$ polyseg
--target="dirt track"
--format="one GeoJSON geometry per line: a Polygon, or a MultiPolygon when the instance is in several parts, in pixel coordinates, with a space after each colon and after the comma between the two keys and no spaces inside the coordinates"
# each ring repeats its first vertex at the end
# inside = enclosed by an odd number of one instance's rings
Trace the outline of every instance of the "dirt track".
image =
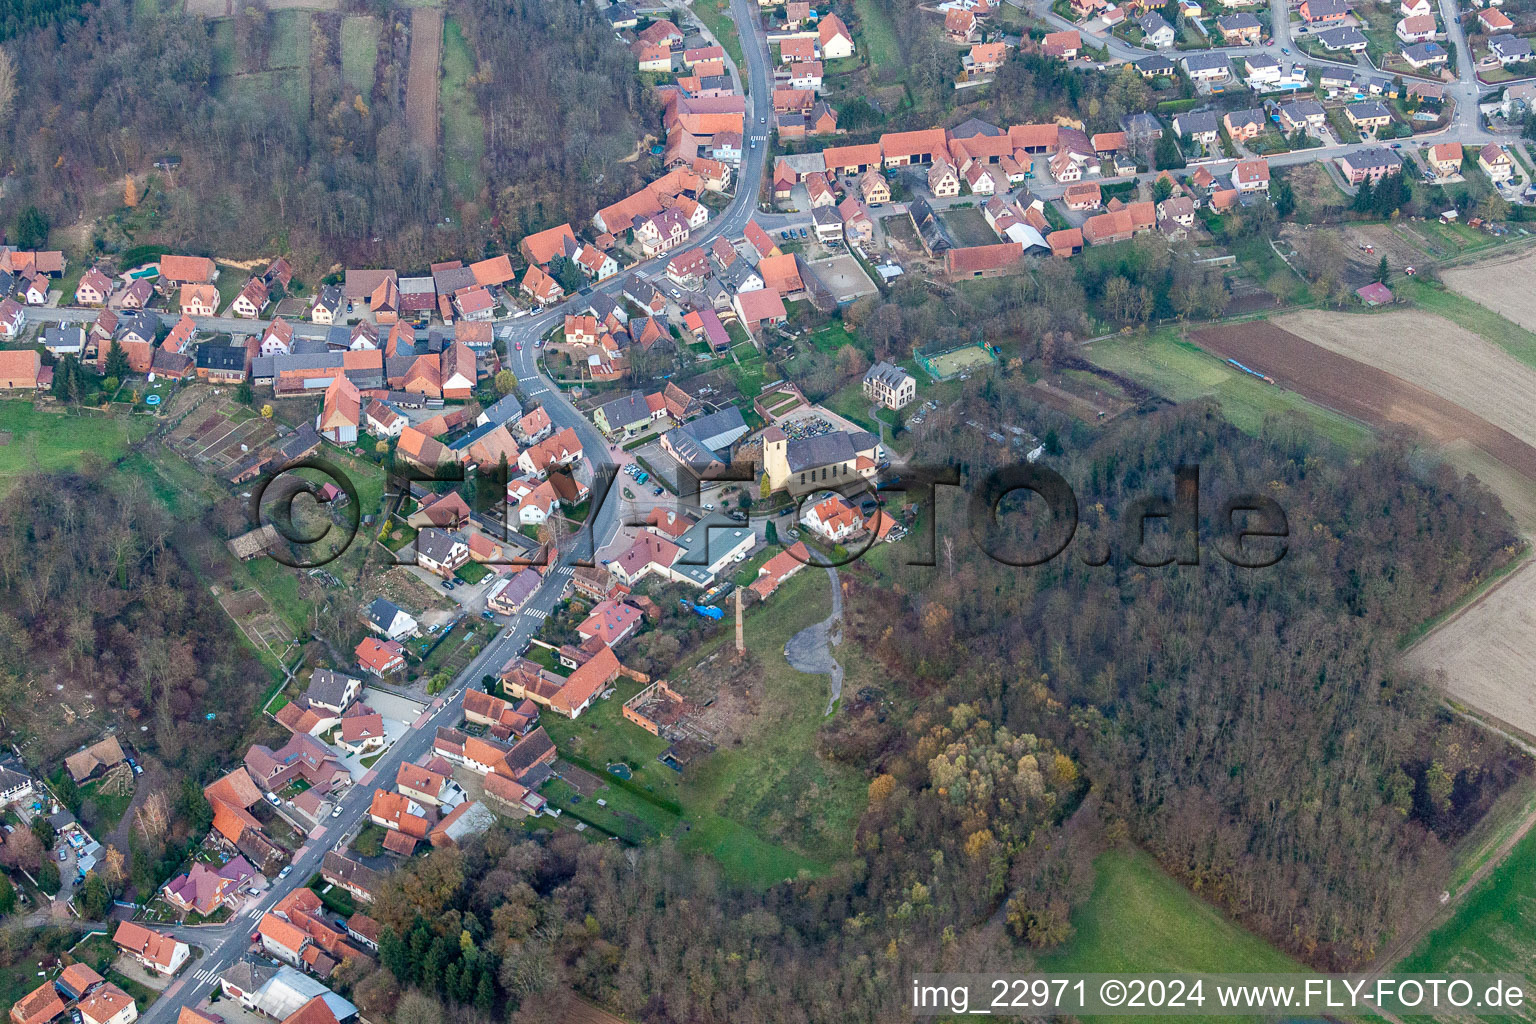
{"type": "Polygon", "coordinates": [[[1329,408],[1372,425],[1406,427],[1442,444],[1464,439],[1531,479],[1536,481],[1536,448],[1441,396],[1401,378],[1315,344],[1265,321],[1200,330],[1189,335],[1194,342],[1223,357],[1235,359],[1251,368],[1274,378],[1279,384],[1329,408]]]}
{"type": "Polygon", "coordinates": [[[440,63],[443,34],[443,15],[440,9],[417,7],[411,11],[411,34],[406,103],[406,121],[411,139],[426,160],[432,161],[437,149],[439,111],[438,106],[440,63]]]}
{"type": "Polygon", "coordinates": [[[1536,372],[1488,341],[1442,318],[1405,310],[1368,316],[1310,310],[1275,319],[1275,324],[1327,349],[1375,367],[1432,392],[1528,443],[1536,446],[1536,372]]]}
{"type": "Polygon", "coordinates": [[[1536,330],[1536,250],[1516,258],[1481,261],[1441,272],[1444,283],[1453,290],[1500,314],[1528,330],[1536,330]]]}

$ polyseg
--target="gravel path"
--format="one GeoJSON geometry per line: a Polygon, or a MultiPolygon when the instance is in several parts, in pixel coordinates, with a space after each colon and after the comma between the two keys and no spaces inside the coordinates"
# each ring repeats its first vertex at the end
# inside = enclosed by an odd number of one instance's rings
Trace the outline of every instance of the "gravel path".
{"type": "Polygon", "coordinates": [[[832,612],[827,618],[796,633],[785,645],[784,653],[790,665],[797,670],[809,674],[821,674],[830,676],[829,697],[826,714],[831,715],[840,696],[843,677],[843,668],[832,655],[832,647],[841,644],[842,597],[839,577],[834,567],[826,567],[832,593],[832,612]]]}

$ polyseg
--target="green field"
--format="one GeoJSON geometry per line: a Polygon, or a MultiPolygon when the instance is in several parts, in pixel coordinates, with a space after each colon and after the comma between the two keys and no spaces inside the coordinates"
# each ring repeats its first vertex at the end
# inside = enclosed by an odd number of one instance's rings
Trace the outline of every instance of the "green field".
{"type": "Polygon", "coordinates": [[[855,31],[857,42],[871,68],[895,68],[901,65],[901,53],[893,26],[888,16],[871,0],[855,0],[854,6],[859,24],[855,31]]]}
{"type": "Polygon", "coordinates": [[[378,26],[375,19],[368,15],[349,15],[343,19],[340,31],[340,60],[343,80],[365,98],[370,94],[374,81],[378,50],[378,26]]]}
{"type": "Polygon", "coordinates": [[[467,84],[476,67],[475,57],[457,21],[451,17],[444,20],[440,103],[446,171],[460,200],[469,201],[477,198],[481,190],[482,159],[484,154],[484,125],[476,101],[467,84]]]}
{"type": "Polygon", "coordinates": [[[1088,358],[1099,365],[1132,378],[1177,403],[1208,397],[1219,401],[1227,418],[1245,432],[1257,435],[1268,415],[1298,413],[1319,433],[1348,449],[1367,447],[1372,437],[1370,430],[1363,425],[1310,402],[1296,394],[1265,383],[1234,368],[1181,338],[1177,329],[1168,328],[1144,335],[1098,340],[1084,351],[1088,358]]]}
{"type": "Polygon", "coordinates": [[[722,47],[740,71],[743,87],[749,87],[748,78],[744,65],[744,55],[736,26],[729,14],[728,4],[720,0],[702,0],[691,5],[692,11],[717,39],[722,47]]]}
{"type": "Polygon", "coordinates": [[[98,414],[72,415],[61,412],[35,411],[31,402],[16,400],[0,401],[0,483],[0,495],[8,490],[20,476],[34,472],[45,472],[78,468],[84,455],[106,460],[116,459],[147,434],[152,424],[149,418],[98,414]]]}
{"type": "MultiPolygon", "coordinates": [[[[865,784],[860,772],[824,761],[815,753],[816,735],[825,720],[826,680],[790,669],[782,654],[784,644],[796,631],[826,616],[831,608],[826,575],[808,570],[791,579],[770,601],[747,613],[746,635],[762,666],[761,711],[747,728],[744,742],[695,760],[680,774],[655,760],[670,744],[622,719],[621,704],[641,689],[638,683],[620,679],[614,697],[599,702],[574,722],[550,715],[543,722],[562,753],[599,774],[612,762],[623,761],[633,768],[633,790],[622,799],[649,802],[653,807],[638,816],[646,826],[616,829],[627,838],[645,839],[651,827],[675,836],[685,850],[708,853],[735,879],[766,886],[806,871],[821,873],[850,850],[853,828],[863,807],[865,784]],[[682,809],[680,821],[671,811],[682,809]]],[[[724,627],[696,653],[690,664],[718,649],[731,635],[724,627]]],[[[583,815],[592,810],[585,801],[577,807],[583,815]]],[[[682,668],[671,675],[674,681],[687,675],[682,668]]]]}
{"type": "Polygon", "coordinates": [[[1393,968],[1393,972],[1495,973],[1536,980],[1536,844],[1536,829],[1518,842],[1504,862],[1467,895],[1450,921],[1429,934],[1415,951],[1393,968]]]}
{"type": "MultiPolygon", "coordinates": [[[[1301,965],[1196,897],[1162,870],[1150,856],[1140,851],[1112,850],[1095,860],[1095,882],[1089,902],[1071,915],[1075,934],[1063,948],[1038,957],[1038,970],[1051,973],[1167,972],[1171,971],[1276,973],[1306,970],[1301,965]]],[[[1173,1022],[1184,1018],[1158,1016],[1159,1022],[1173,1022]]]]}

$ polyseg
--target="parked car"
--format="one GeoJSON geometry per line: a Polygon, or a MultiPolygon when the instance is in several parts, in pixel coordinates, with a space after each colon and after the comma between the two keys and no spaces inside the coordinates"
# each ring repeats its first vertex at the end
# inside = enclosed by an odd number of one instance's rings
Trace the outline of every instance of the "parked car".
{"type": "Polygon", "coordinates": [[[659,486],[653,489],[653,495],[658,496],[662,495],[665,489],[659,486]]]}
{"type": "Polygon", "coordinates": [[[338,804],[333,810],[331,817],[339,817],[342,813],[342,807],[338,804]]]}
{"type": "Polygon", "coordinates": [[[292,872],[293,864],[288,864],[279,873],[279,878],[285,878],[292,872]]]}
{"type": "Polygon", "coordinates": [[[798,237],[804,240],[807,236],[807,229],[803,227],[798,230],[798,237]]]}

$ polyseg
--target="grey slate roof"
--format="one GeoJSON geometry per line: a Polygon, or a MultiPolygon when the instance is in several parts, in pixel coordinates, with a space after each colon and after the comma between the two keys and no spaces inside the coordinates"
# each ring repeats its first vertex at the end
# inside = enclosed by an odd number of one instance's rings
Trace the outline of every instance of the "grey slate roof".
{"type": "Polygon", "coordinates": [[[351,677],[323,668],[317,668],[313,672],[306,696],[313,701],[333,707],[342,705],[346,691],[351,681],[351,677]]]}
{"type": "Polygon", "coordinates": [[[603,404],[600,408],[610,428],[616,430],[629,424],[650,419],[650,410],[641,391],[635,390],[624,396],[603,404]]]}
{"type": "Polygon", "coordinates": [[[1179,114],[1175,120],[1175,125],[1181,135],[1189,136],[1193,134],[1219,132],[1219,122],[1215,113],[1208,111],[1197,111],[1179,114]]]}
{"type": "Polygon", "coordinates": [[[430,527],[421,530],[416,539],[416,551],[436,562],[443,563],[448,559],[455,544],[464,542],[460,535],[439,529],[430,527]]]}
{"type": "Polygon", "coordinates": [[[482,415],[489,423],[499,424],[518,419],[523,415],[523,409],[516,395],[508,394],[483,410],[482,415]]]}
{"type": "Polygon", "coordinates": [[[387,631],[396,616],[401,610],[397,605],[383,597],[378,597],[368,606],[367,617],[371,624],[382,631],[387,631]]]}
{"type": "Polygon", "coordinates": [[[878,445],[878,438],[866,431],[848,432],[840,431],[807,438],[790,438],[786,445],[786,458],[791,472],[799,472],[853,460],[858,452],[873,449],[878,445]]]}
{"type": "Polygon", "coordinates": [[[740,411],[736,406],[727,406],[717,411],[700,417],[686,424],[686,429],[711,449],[718,450],[733,443],[750,431],[740,411]]]}

